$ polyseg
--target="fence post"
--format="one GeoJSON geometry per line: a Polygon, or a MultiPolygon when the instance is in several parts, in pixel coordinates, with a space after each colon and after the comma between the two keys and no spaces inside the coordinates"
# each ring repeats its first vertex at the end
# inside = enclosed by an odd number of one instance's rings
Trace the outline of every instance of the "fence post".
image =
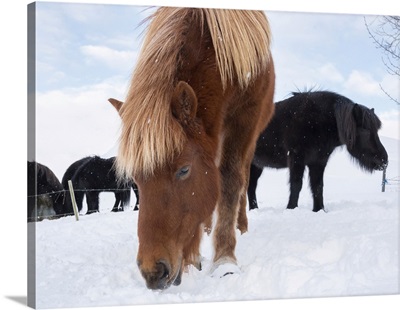
{"type": "Polygon", "coordinates": [[[382,180],[382,192],[385,192],[386,176],[386,166],[383,171],[382,180]]]}
{"type": "Polygon", "coordinates": [[[73,187],[71,180],[68,180],[68,184],[73,208],[76,220],[77,221],[79,221],[79,215],[76,203],[73,187]]]}

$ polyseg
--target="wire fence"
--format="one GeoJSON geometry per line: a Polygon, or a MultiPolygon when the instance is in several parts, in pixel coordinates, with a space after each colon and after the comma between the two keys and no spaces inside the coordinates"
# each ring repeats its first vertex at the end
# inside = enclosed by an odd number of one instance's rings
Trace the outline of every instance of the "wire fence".
{"type": "MultiPolygon", "coordinates": [[[[75,198],[75,192],[99,192],[97,193],[106,192],[112,192],[117,193],[127,191],[131,191],[131,189],[136,192],[136,196],[138,193],[138,189],[129,187],[130,188],[101,188],[79,189],[74,189],[72,185],[71,181],[68,181],[69,189],[64,189],[56,191],[52,191],[44,193],[33,195],[28,195],[27,198],[38,198],[43,196],[58,195],[62,194],[62,193],[66,195],[70,195],[73,208],[73,214],[75,214],[76,220],[79,221],[79,210],[78,210],[75,198]]],[[[36,206],[33,211],[36,213],[32,216],[28,216],[28,221],[37,221],[42,217],[41,212],[36,206]]],[[[57,219],[66,215],[73,215],[71,214],[55,214],[48,217],[46,216],[42,218],[57,219]]]]}
{"type": "Polygon", "coordinates": [[[400,176],[396,176],[398,177],[386,178],[384,178],[382,186],[382,192],[400,192],[400,176]]]}
{"type": "MultiPolygon", "coordinates": [[[[382,192],[400,192],[400,176],[393,177],[387,178],[386,175],[386,168],[382,175],[382,182],[381,184],[382,192]]],[[[89,189],[72,189],[73,192],[114,192],[131,191],[131,189],[136,192],[139,190],[136,188],[97,188],[95,189],[91,188],[89,189]]],[[[44,193],[33,195],[28,195],[27,198],[34,198],[49,195],[62,194],[60,193],[68,194],[72,195],[71,190],[64,189],[57,191],[52,191],[44,193]]],[[[74,210],[76,217],[78,212],[74,210]]],[[[58,216],[53,217],[57,218],[58,216]]]]}
{"type": "MultiPolygon", "coordinates": [[[[119,191],[117,192],[124,191],[130,191],[131,189],[129,188],[124,189],[118,188],[102,188],[98,189],[74,189],[74,192],[110,192],[119,191]]],[[[34,197],[40,197],[40,196],[56,194],[63,193],[69,193],[69,190],[67,189],[62,189],[64,190],[54,191],[49,192],[33,195],[28,195],[29,198],[34,197]]],[[[137,189],[133,189],[135,191],[137,191],[137,189]]]]}

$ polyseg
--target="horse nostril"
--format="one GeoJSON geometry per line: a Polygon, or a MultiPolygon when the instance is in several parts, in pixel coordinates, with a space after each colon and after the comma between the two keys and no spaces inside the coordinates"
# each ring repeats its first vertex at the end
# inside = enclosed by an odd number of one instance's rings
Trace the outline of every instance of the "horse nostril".
{"type": "Polygon", "coordinates": [[[159,280],[164,280],[168,278],[169,276],[170,271],[168,266],[164,261],[160,261],[156,263],[156,267],[158,276],[159,276],[159,280]]]}
{"type": "Polygon", "coordinates": [[[168,288],[172,283],[170,279],[171,268],[168,262],[164,260],[160,260],[155,263],[151,264],[151,268],[148,269],[143,267],[143,262],[137,261],[141,274],[145,280],[147,288],[154,290],[162,290],[168,288]]]}

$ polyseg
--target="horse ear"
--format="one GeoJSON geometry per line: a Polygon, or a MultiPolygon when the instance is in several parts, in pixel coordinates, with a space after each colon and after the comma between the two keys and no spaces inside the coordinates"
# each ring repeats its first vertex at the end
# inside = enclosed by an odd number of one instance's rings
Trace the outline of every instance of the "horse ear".
{"type": "Polygon", "coordinates": [[[179,81],[175,88],[173,95],[171,106],[171,110],[173,115],[181,124],[185,126],[189,124],[195,118],[197,110],[197,98],[195,93],[191,86],[187,83],[183,81],[179,81]]]}
{"type": "Polygon", "coordinates": [[[123,104],[123,102],[113,98],[109,98],[108,100],[114,107],[118,112],[119,113],[121,108],[123,104]]]}

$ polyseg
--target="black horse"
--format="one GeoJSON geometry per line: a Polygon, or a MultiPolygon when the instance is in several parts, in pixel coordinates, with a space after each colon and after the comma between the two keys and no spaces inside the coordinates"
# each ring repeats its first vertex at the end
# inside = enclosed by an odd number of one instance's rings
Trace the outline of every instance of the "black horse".
{"type": "Polygon", "coordinates": [[[46,166],[34,161],[27,161],[27,179],[28,195],[27,216],[28,222],[33,221],[39,221],[45,218],[50,218],[63,213],[63,205],[64,193],[62,185],[51,169],[46,166]]]}
{"type": "Polygon", "coordinates": [[[112,212],[123,211],[125,206],[129,205],[130,199],[130,189],[132,186],[137,198],[135,209],[137,211],[139,202],[138,193],[136,185],[131,182],[125,182],[118,181],[114,167],[115,157],[105,159],[98,156],[90,156],[81,159],[70,165],[64,174],[62,181],[63,188],[67,191],[64,206],[64,214],[73,214],[73,210],[71,198],[69,192],[69,188],[68,181],[71,180],[78,209],[78,211],[82,211],[82,206],[84,195],[86,195],[86,200],[88,208],[87,215],[99,211],[99,196],[100,192],[113,192],[115,196],[115,203],[112,209],[112,212]]]}
{"type": "Polygon", "coordinates": [[[370,173],[374,170],[382,170],[388,165],[388,155],[379,138],[377,133],[381,126],[381,122],[375,114],[374,110],[353,102],[344,96],[329,91],[308,92],[294,93],[292,97],[276,103],[275,108],[275,114],[268,126],[260,136],[258,140],[254,158],[251,167],[248,191],[249,210],[257,208],[256,191],[257,182],[264,167],[279,168],[289,168],[290,195],[287,208],[292,209],[297,208],[299,195],[302,185],[303,175],[306,165],[309,170],[309,181],[313,199],[313,211],[316,212],[324,209],[323,198],[323,174],[330,156],[335,148],[342,145],[346,145],[347,150],[362,169],[370,173]]]}

